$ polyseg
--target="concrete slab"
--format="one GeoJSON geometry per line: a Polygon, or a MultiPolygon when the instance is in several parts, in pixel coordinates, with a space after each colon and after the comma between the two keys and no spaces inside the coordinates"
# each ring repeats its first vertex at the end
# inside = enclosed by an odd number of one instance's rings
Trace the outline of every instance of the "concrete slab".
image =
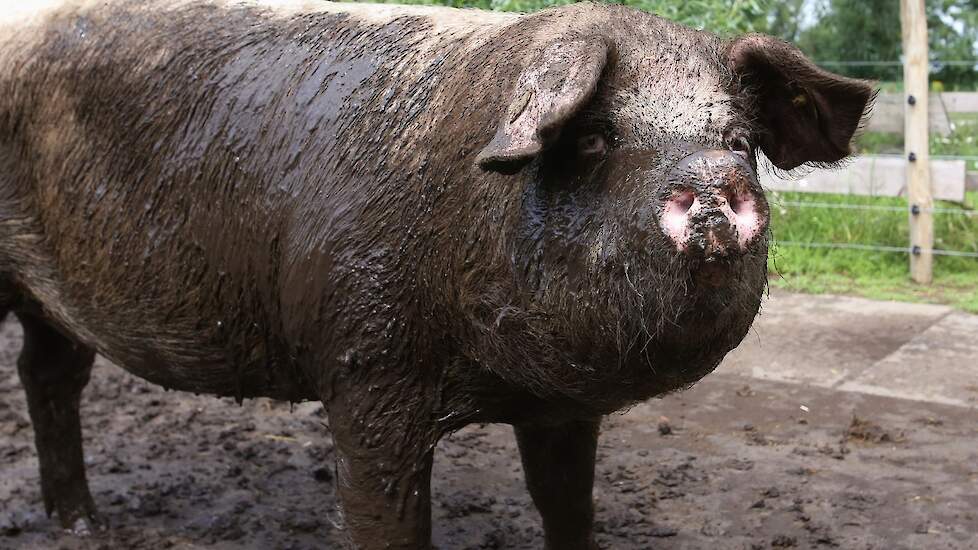
{"type": "MultiPolygon", "coordinates": [[[[907,196],[906,168],[907,160],[901,155],[865,155],[856,158],[846,166],[835,170],[817,169],[802,177],[781,177],[777,174],[764,171],[760,174],[760,182],[766,190],[811,193],[831,193],[873,196],[907,196]]],[[[964,201],[966,181],[966,163],[962,160],[930,160],[933,198],[958,202],[964,201]]]]}
{"type": "MultiPolygon", "coordinates": [[[[882,93],[877,96],[867,127],[868,131],[903,134],[905,130],[906,97],[901,93],[882,93]]],[[[963,109],[971,106],[971,97],[954,94],[956,97],[947,97],[953,94],[946,94],[930,93],[928,104],[928,123],[930,132],[945,136],[951,135],[952,129],[947,112],[959,112],[963,109]]]]}
{"type": "Polygon", "coordinates": [[[945,306],[874,301],[866,299],[828,295],[803,295],[772,289],[770,298],[766,301],[752,331],[738,349],[731,353],[719,368],[718,372],[763,379],[812,384],[819,386],[830,387],[852,378],[899,349],[907,342],[953,311],[945,306]]]}
{"type": "Polygon", "coordinates": [[[978,407],[978,316],[955,312],[944,317],[938,322],[912,339],[898,350],[840,385],[838,389],[886,396],[964,406],[978,407]]]}

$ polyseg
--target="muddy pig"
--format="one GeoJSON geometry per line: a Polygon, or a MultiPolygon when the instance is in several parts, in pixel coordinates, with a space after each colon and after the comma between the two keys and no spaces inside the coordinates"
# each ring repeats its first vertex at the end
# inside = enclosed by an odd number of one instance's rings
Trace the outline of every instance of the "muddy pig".
{"type": "Polygon", "coordinates": [[[92,529],[101,525],[85,476],[79,421],[79,400],[96,352],[138,376],[168,388],[226,396],[323,401],[336,447],[338,489],[349,537],[360,548],[424,548],[430,545],[430,474],[438,438],[474,421],[513,424],[529,489],[541,514],[548,549],[594,548],[592,482],[600,417],[634,403],[689,386],[713,369],[747,334],[766,286],[768,206],[757,178],[759,155],[781,170],[843,161],[874,92],[870,85],[824,72],[785,42],[756,34],[725,40],[622,6],[584,3],[522,16],[447,9],[322,3],[79,0],[5,11],[0,36],[0,315],[12,311],[24,326],[25,342],[18,364],[34,427],[45,507],[64,525],[92,529]]]}

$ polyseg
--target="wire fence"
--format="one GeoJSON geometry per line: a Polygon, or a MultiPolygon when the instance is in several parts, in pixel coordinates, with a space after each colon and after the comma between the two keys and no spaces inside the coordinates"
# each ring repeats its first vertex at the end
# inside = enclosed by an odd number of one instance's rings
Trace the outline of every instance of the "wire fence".
{"type": "Polygon", "coordinates": [[[978,155],[930,155],[930,158],[934,160],[955,160],[974,161],[978,161],[978,155]]]}
{"type": "Polygon", "coordinates": [[[905,247],[851,243],[829,243],[794,241],[776,241],[776,246],[791,246],[807,248],[856,250],[910,254],[920,254],[924,252],[928,252],[934,255],[939,256],[978,258],[978,252],[937,249],[923,249],[916,247],[905,247]]]}
{"type": "MultiPolygon", "coordinates": [[[[882,204],[866,204],[855,201],[847,202],[838,202],[787,200],[775,200],[772,205],[782,208],[805,209],[821,209],[860,212],[875,212],[906,213],[908,217],[922,213],[928,213],[936,215],[961,217],[969,220],[978,218],[978,210],[966,208],[938,207],[922,207],[908,203],[904,205],[882,204]]],[[[912,246],[895,246],[880,244],[844,242],[825,242],[794,240],[777,240],[776,246],[831,250],[850,250],[911,255],[928,252],[936,256],[971,258],[978,258],[978,251],[943,249],[938,248],[928,249],[912,246]]],[[[897,81],[902,80],[903,60],[862,61],[850,60],[822,60],[815,63],[830,70],[845,72],[847,68],[864,71],[868,68],[879,67],[878,77],[895,77],[897,81]]],[[[936,73],[947,67],[970,67],[978,71],[978,59],[935,59],[928,62],[929,72],[936,73]]],[[[978,163],[978,155],[967,154],[963,155],[933,154],[929,157],[934,160],[962,160],[969,163],[978,163]]]]}
{"type": "MultiPolygon", "coordinates": [[[[857,60],[830,60],[816,60],[816,64],[831,71],[855,77],[876,79],[887,82],[902,81],[904,61],[900,60],[881,60],[877,61],[857,60]]],[[[927,62],[928,73],[940,79],[947,78],[954,80],[960,79],[960,73],[969,69],[978,70],[978,59],[933,59],[927,62]],[[946,71],[953,71],[954,75],[947,74],[946,71]]]]}
{"type": "MultiPolygon", "coordinates": [[[[978,210],[962,208],[953,208],[937,207],[921,208],[915,205],[898,206],[892,205],[868,204],[862,204],[851,202],[835,203],[815,201],[803,201],[779,200],[773,204],[783,208],[822,209],[905,213],[909,215],[927,212],[940,215],[962,216],[968,218],[978,219],[978,210]]],[[[978,258],[978,252],[961,250],[939,249],[922,249],[918,247],[906,246],[896,246],[877,244],[827,242],[808,241],[776,240],[776,246],[783,246],[816,249],[841,250],[853,250],[914,255],[926,252],[938,256],[968,258],[978,258]]]]}
{"type": "Polygon", "coordinates": [[[922,208],[915,208],[910,205],[905,207],[901,206],[878,205],[849,203],[803,202],[805,201],[781,201],[776,204],[783,206],[805,208],[819,208],[853,210],[865,210],[915,213],[926,212],[938,214],[961,215],[968,217],[978,217],[978,210],[974,210],[959,208],[942,208],[938,207],[922,208]]]}
{"type": "MultiPolygon", "coordinates": [[[[849,66],[856,67],[883,66],[892,67],[897,66],[902,67],[904,63],[901,61],[816,61],[816,64],[826,66],[840,66],[844,67],[849,66]]],[[[931,67],[952,66],[978,67],[978,59],[974,60],[933,60],[929,62],[931,67]]]]}

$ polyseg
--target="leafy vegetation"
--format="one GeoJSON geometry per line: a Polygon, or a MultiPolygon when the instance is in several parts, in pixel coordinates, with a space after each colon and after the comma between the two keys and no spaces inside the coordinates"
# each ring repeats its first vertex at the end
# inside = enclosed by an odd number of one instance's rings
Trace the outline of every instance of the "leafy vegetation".
{"type": "MultiPolygon", "coordinates": [[[[730,35],[752,31],[762,32],[766,30],[766,16],[771,0],[692,0],[688,1],[670,0],[623,0],[615,3],[622,4],[653,13],[701,29],[707,29],[723,35],[730,35]]],[[[421,4],[432,4],[456,7],[468,7],[502,11],[530,12],[553,6],[572,3],[577,0],[387,0],[394,3],[421,4]]]]}
{"type": "MultiPolygon", "coordinates": [[[[621,0],[616,2],[654,13],[696,28],[709,30],[725,36],[748,32],[765,32],[795,43],[813,59],[822,62],[833,71],[853,76],[897,83],[902,79],[902,67],[891,64],[901,59],[901,37],[898,1],[891,0],[621,0]],[[890,62],[890,65],[849,65],[841,62],[890,62]]],[[[978,0],[927,0],[931,56],[933,60],[976,61],[970,65],[934,65],[931,78],[941,82],[945,90],[974,89],[978,86],[978,50],[978,0]]],[[[387,0],[401,3],[436,4],[458,7],[471,7],[494,10],[527,12],[569,3],[573,0],[387,0]]]]}
{"type": "MultiPolygon", "coordinates": [[[[829,0],[815,4],[815,24],[805,29],[773,28],[769,30],[796,44],[812,58],[823,62],[834,71],[856,77],[899,82],[902,78],[902,65],[850,65],[846,62],[896,62],[901,59],[902,51],[899,10],[899,2],[892,0],[829,0]]],[[[930,58],[936,61],[976,61],[970,64],[934,64],[930,78],[941,83],[944,90],[973,89],[978,85],[978,53],[975,46],[978,41],[978,0],[927,0],[930,58]]],[[[801,6],[807,3],[803,0],[788,0],[788,6],[801,6]]]]}

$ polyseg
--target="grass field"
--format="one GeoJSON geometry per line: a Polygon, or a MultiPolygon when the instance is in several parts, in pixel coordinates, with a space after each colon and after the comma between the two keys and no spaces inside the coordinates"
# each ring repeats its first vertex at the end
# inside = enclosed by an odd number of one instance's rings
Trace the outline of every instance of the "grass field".
{"type": "MultiPolygon", "coordinates": [[[[934,284],[929,286],[918,285],[909,280],[908,256],[904,253],[806,248],[774,245],[769,264],[773,285],[805,292],[822,293],[857,294],[873,298],[944,303],[978,313],[978,258],[935,257],[934,284]]],[[[769,198],[772,206],[772,230],[776,242],[783,241],[860,244],[906,247],[908,243],[908,215],[904,212],[796,207],[783,204],[792,202],[906,207],[905,199],[895,198],[793,193],[772,193],[769,198]]],[[[964,204],[938,203],[938,207],[970,210],[976,215],[935,214],[935,248],[978,253],[978,192],[969,192],[964,204]]],[[[958,120],[955,135],[945,138],[934,136],[931,141],[931,154],[978,156],[978,125],[966,117],[958,120]]],[[[903,153],[902,135],[868,133],[860,138],[857,145],[860,153],[903,153]]],[[[978,170],[978,161],[968,161],[968,170],[978,170]]]]}
{"type": "MultiPolygon", "coordinates": [[[[908,254],[857,250],[815,249],[774,244],[769,262],[773,285],[798,291],[820,293],[859,294],[870,298],[944,303],[978,313],[978,258],[935,257],[933,286],[920,286],[909,280],[908,254]]],[[[905,200],[898,198],[877,198],[840,195],[790,193],[774,193],[769,197],[772,205],[772,230],[776,243],[780,241],[864,244],[906,247],[908,242],[908,214],[900,212],[782,206],[786,202],[876,205],[905,207],[905,200]]],[[[935,219],[935,249],[978,252],[978,215],[972,217],[953,214],[936,214],[935,219]]],[[[970,192],[968,198],[971,207],[978,204],[978,193],[970,192]]],[[[938,203],[938,207],[961,208],[958,204],[938,203]]]]}

